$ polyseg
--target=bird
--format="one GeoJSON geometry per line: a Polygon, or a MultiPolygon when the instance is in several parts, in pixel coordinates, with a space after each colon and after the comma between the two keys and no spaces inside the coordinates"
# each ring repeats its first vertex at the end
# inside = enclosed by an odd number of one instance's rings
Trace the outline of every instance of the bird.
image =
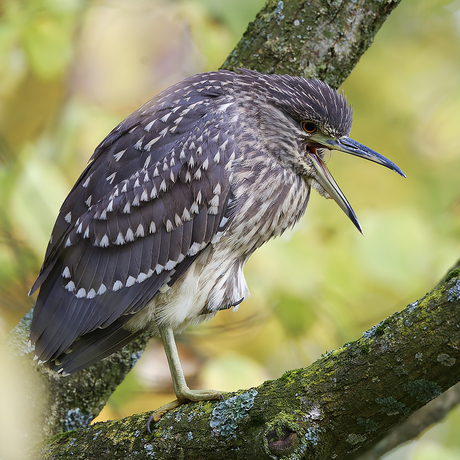
{"type": "Polygon", "coordinates": [[[362,234],[362,229],[354,211],[326,166],[325,154],[332,149],[378,163],[405,177],[401,169],[388,159],[349,137],[352,123],[352,107],[348,105],[346,97],[320,80],[287,75],[263,74],[249,69],[209,71],[189,77],[161,92],[116,126],[98,146],[61,207],[51,235],[42,266],[29,295],[39,289],[31,324],[30,343],[35,349],[35,358],[62,375],[72,374],[110,355],[146,331],[160,337],[166,354],[177,399],[153,412],[151,418],[158,420],[164,413],[186,402],[223,399],[221,392],[213,390],[191,390],[186,384],[174,337],[188,326],[210,320],[221,310],[236,309],[249,293],[243,270],[250,256],[266,242],[294,226],[305,213],[312,188],[327,199],[333,199],[362,234]]]}

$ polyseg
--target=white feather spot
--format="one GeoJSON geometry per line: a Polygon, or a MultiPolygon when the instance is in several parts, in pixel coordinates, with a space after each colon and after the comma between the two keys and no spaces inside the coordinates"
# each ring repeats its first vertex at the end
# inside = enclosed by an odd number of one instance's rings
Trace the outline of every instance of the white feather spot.
{"type": "Polygon", "coordinates": [[[150,155],[148,156],[147,157],[144,163],[144,169],[147,169],[149,165],[151,160],[151,156],[150,155]]]}
{"type": "Polygon", "coordinates": [[[150,141],[144,146],[144,150],[146,151],[150,151],[152,146],[162,137],[160,136],[158,136],[150,141]]]}
{"type": "Polygon", "coordinates": [[[209,162],[208,158],[206,158],[202,165],[203,170],[207,170],[209,166],[209,162]]]}
{"type": "Polygon", "coordinates": [[[167,232],[171,232],[173,229],[173,225],[169,219],[166,222],[165,227],[166,225],[166,230],[167,232]]]}
{"type": "Polygon", "coordinates": [[[85,230],[83,237],[84,238],[89,238],[89,225],[88,225],[85,230]]]}
{"type": "Polygon", "coordinates": [[[92,196],[93,195],[89,195],[89,196],[85,202],[85,204],[89,207],[91,206],[92,196]]]}
{"type": "Polygon", "coordinates": [[[220,159],[220,152],[218,151],[214,157],[213,159],[215,163],[219,163],[220,159]]]}
{"type": "Polygon", "coordinates": [[[152,121],[145,126],[144,129],[145,131],[149,132],[156,120],[154,120],[152,121]]]}
{"type": "Polygon", "coordinates": [[[130,209],[131,205],[130,205],[129,201],[127,201],[124,207],[123,212],[123,213],[128,214],[130,213],[130,209]]]}
{"type": "Polygon", "coordinates": [[[140,225],[138,226],[136,231],[135,234],[136,237],[144,237],[144,228],[142,224],[138,224],[140,225]]]}
{"type": "Polygon", "coordinates": [[[118,162],[126,151],[126,149],[121,151],[120,151],[117,153],[113,155],[114,159],[118,162]]]}
{"type": "Polygon", "coordinates": [[[185,178],[185,182],[187,183],[191,182],[192,178],[191,177],[190,171],[187,170],[186,173],[185,178]]]}
{"type": "Polygon", "coordinates": [[[73,281],[69,281],[65,287],[65,289],[69,291],[69,292],[73,292],[75,289],[75,285],[73,281]]]}
{"type": "Polygon", "coordinates": [[[70,271],[68,266],[66,266],[63,271],[62,273],[62,277],[67,278],[71,278],[71,276],[70,271]]]}
{"type": "Polygon", "coordinates": [[[189,212],[185,207],[182,214],[182,220],[187,221],[189,221],[191,217],[189,212]]]}
{"type": "Polygon", "coordinates": [[[82,186],[83,188],[87,188],[87,187],[89,184],[91,177],[91,175],[83,182],[82,186]]]}
{"type": "Polygon", "coordinates": [[[126,287],[130,287],[134,285],[136,281],[136,278],[132,277],[134,276],[129,276],[126,282],[126,287]]]}
{"type": "Polygon", "coordinates": [[[70,211],[64,218],[66,222],[71,223],[71,219],[72,215],[70,211]]]}
{"type": "Polygon", "coordinates": [[[218,183],[214,189],[213,192],[216,195],[220,195],[221,193],[221,185],[218,183]]]}
{"type": "Polygon", "coordinates": [[[139,206],[140,204],[140,199],[139,194],[136,194],[131,204],[133,206],[139,206]]]}
{"type": "Polygon", "coordinates": [[[166,114],[161,118],[159,119],[163,122],[167,122],[167,121],[171,114],[171,112],[170,112],[166,114]]]}
{"type": "Polygon", "coordinates": [[[116,238],[115,243],[117,245],[121,245],[125,244],[125,241],[122,233],[120,231],[117,236],[117,240],[116,238]]]}
{"type": "Polygon", "coordinates": [[[187,253],[188,256],[193,256],[197,254],[205,245],[205,243],[198,243],[196,242],[192,244],[187,253]]]}
{"type": "Polygon", "coordinates": [[[168,260],[168,261],[165,265],[165,270],[169,271],[173,269],[177,264],[177,262],[172,260],[168,260]]]}
{"type": "Polygon", "coordinates": [[[154,221],[152,221],[149,226],[149,233],[151,233],[151,234],[156,232],[156,226],[154,221]]]}
{"type": "Polygon", "coordinates": [[[131,228],[129,228],[126,233],[125,239],[127,242],[131,242],[134,241],[134,236],[133,232],[131,228]]]}
{"type": "Polygon", "coordinates": [[[116,172],[113,173],[106,177],[106,181],[107,181],[111,184],[112,184],[115,178],[116,174],[116,172]]]}
{"type": "Polygon", "coordinates": [[[223,232],[217,232],[213,237],[211,241],[211,244],[214,244],[218,242],[222,236],[223,232]]]}
{"type": "Polygon", "coordinates": [[[150,198],[152,199],[157,198],[158,194],[157,189],[154,185],[153,187],[150,194],[150,198]]]}
{"type": "Polygon", "coordinates": [[[160,185],[159,189],[162,191],[166,191],[166,183],[164,179],[163,180],[160,185]]]}
{"type": "Polygon", "coordinates": [[[134,146],[135,149],[138,150],[142,150],[142,143],[144,139],[144,135],[142,138],[138,140],[134,146]]]}
{"type": "Polygon", "coordinates": [[[149,197],[148,192],[146,188],[144,188],[143,193],[141,195],[140,200],[143,201],[148,201],[149,199],[149,197]]]}
{"type": "Polygon", "coordinates": [[[97,292],[97,295],[101,295],[105,293],[107,290],[106,286],[103,284],[102,283],[97,292]]]}
{"type": "Polygon", "coordinates": [[[214,195],[214,196],[210,202],[209,203],[210,206],[217,207],[219,204],[219,197],[218,195],[214,195]]]}
{"type": "Polygon", "coordinates": [[[162,272],[164,267],[162,265],[158,264],[157,264],[155,268],[156,273],[159,274],[162,272]]]}
{"type": "Polygon", "coordinates": [[[87,294],[87,298],[90,299],[94,298],[96,296],[96,292],[92,287],[89,292],[87,294]]]}
{"type": "Polygon", "coordinates": [[[76,294],[77,299],[78,298],[81,298],[86,297],[86,290],[84,288],[80,288],[76,294]]]}
{"type": "Polygon", "coordinates": [[[198,214],[199,212],[199,208],[197,203],[195,202],[193,203],[192,204],[190,208],[190,212],[193,214],[198,214]]]}
{"type": "Polygon", "coordinates": [[[102,238],[99,244],[100,247],[108,247],[109,245],[109,239],[107,234],[105,234],[102,238]]]}
{"type": "Polygon", "coordinates": [[[232,103],[225,103],[227,104],[223,104],[219,106],[217,110],[223,112],[225,112],[226,111],[228,107],[232,105],[232,103]]]}
{"type": "Polygon", "coordinates": [[[70,236],[69,236],[66,241],[65,246],[66,247],[68,247],[72,245],[70,238],[70,236]]]}
{"type": "Polygon", "coordinates": [[[114,284],[112,289],[113,291],[117,291],[121,289],[123,287],[123,283],[119,280],[117,280],[114,284]]]}
{"type": "Polygon", "coordinates": [[[194,179],[199,180],[201,179],[201,170],[202,169],[198,168],[195,173],[194,175],[194,179]]]}

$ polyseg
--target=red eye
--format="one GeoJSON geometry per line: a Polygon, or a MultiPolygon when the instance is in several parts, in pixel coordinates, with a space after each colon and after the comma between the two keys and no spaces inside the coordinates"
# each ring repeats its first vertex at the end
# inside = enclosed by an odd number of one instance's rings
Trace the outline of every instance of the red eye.
{"type": "Polygon", "coordinates": [[[317,131],[317,127],[313,122],[305,121],[306,122],[302,122],[301,125],[304,131],[310,134],[311,134],[317,131]]]}

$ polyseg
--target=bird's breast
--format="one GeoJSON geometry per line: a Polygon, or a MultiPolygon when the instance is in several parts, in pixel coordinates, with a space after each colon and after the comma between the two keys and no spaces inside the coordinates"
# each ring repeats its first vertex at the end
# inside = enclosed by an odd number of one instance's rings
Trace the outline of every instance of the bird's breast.
{"type": "Polygon", "coordinates": [[[249,174],[243,169],[235,168],[233,179],[233,186],[236,202],[234,219],[225,235],[228,241],[237,251],[241,251],[248,256],[255,250],[271,238],[281,235],[286,229],[292,227],[304,214],[309,200],[310,188],[304,178],[279,165],[267,164],[260,160],[258,167],[249,174]]]}

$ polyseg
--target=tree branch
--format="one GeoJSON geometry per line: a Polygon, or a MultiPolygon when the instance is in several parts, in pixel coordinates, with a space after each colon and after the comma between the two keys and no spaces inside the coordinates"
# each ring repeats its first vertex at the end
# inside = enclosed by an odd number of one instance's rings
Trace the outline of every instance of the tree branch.
{"type": "Polygon", "coordinates": [[[184,459],[215,458],[217,451],[220,459],[274,459],[282,457],[313,459],[340,459],[378,438],[460,380],[460,270],[456,269],[448,278],[424,297],[370,329],[360,339],[337,350],[330,352],[307,368],[288,372],[278,379],[266,382],[259,387],[227,396],[224,402],[204,402],[185,405],[167,414],[153,428],[152,436],[148,434],[145,425],[148,414],[140,414],[117,421],[100,423],[53,438],[42,450],[43,459],[60,458],[120,458],[141,459],[154,452],[156,457],[164,459],[184,459]]]}

